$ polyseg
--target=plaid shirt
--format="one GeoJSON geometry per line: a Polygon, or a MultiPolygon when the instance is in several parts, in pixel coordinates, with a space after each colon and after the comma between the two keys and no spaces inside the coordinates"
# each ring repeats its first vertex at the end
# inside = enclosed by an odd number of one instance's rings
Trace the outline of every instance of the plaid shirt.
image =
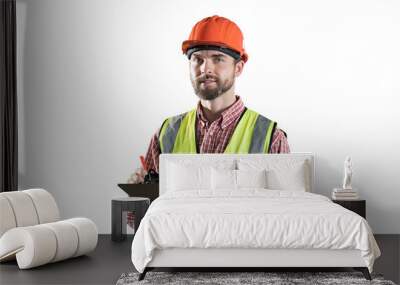
{"type": "MultiPolygon", "coordinates": [[[[236,102],[226,109],[217,120],[210,122],[206,119],[200,102],[198,102],[196,114],[197,118],[196,123],[196,128],[197,146],[201,153],[223,153],[228,143],[230,138],[233,133],[242,113],[246,109],[240,97],[236,95],[236,102]]],[[[159,128],[152,138],[145,157],[146,164],[148,169],[153,169],[158,173],[159,157],[161,151],[158,138],[160,130],[159,128]]],[[[290,153],[290,150],[286,136],[284,132],[278,128],[276,128],[273,134],[271,148],[269,153],[290,153]]]]}

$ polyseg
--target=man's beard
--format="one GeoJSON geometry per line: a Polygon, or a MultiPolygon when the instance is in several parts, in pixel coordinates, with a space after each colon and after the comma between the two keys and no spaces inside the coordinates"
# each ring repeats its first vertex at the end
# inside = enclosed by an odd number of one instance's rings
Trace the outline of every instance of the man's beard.
{"type": "Polygon", "coordinates": [[[233,86],[235,79],[234,75],[233,75],[229,78],[228,78],[223,82],[221,82],[219,78],[214,77],[207,75],[203,75],[194,80],[191,76],[191,82],[194,89],[196,95],[201,99],[208,100],[212,100],[218,97],[223,94],[227,91],[233,86]],[[206,80],[215,80],[215,84],[211,84],[214,86],[204,86],[204,84],[201,84],[206,80]]]}

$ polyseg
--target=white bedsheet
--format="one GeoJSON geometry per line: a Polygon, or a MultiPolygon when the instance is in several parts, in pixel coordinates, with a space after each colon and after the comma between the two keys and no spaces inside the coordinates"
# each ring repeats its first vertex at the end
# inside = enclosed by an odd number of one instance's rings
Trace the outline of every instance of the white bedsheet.
{"type": "Polygon", "coordinates": [[[334,203],[324,196],[307,192],[251,189],[237,191],[220,191],[216,193],[201,191],[187,191],[166,193],[155,200],[151,205],[140,225],[132,243],[132,261],[136,269],[141,273],[152,258],[154,249],[176,248],[272,248],[333,249],[359,249],[367,267],[372,272],[374,260],[380,256],[380,252],[367,221],[358,215],[334,203]]]}

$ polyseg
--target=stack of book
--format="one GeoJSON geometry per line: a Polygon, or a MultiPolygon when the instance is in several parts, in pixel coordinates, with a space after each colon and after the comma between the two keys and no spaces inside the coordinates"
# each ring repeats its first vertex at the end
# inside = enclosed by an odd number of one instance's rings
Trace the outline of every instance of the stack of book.
{"type": "Polygon", "coordinates": [[[354,189],[350,189],[334,188],[332,194],[332,199],[337,200],[358,200],[359,198],[358,192],[354,189]]]}

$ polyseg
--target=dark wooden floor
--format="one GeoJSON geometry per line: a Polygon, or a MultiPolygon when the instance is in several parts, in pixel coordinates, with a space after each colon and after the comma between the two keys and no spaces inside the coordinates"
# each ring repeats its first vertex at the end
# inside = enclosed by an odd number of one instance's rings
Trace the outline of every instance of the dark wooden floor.
{"type": "MultiPolygon", "coordinates": [[[[130,253],[132,238],[120,243],[112,242],[109,235],[100,235],[98,245],[95,251],[86,256],[83,256],[27,270],[19,270],[15,261],[0,264],[0,285],[17,284],[115,284],[121,273],[135,271],[131,262],[130,253]]],[[[376,239],[382,251],[382,255],[375,263],[375,272],[384,274],[385,278],[393,281],[399,284],[400,274],[400,235],[375,235],[376,239]]]]}

